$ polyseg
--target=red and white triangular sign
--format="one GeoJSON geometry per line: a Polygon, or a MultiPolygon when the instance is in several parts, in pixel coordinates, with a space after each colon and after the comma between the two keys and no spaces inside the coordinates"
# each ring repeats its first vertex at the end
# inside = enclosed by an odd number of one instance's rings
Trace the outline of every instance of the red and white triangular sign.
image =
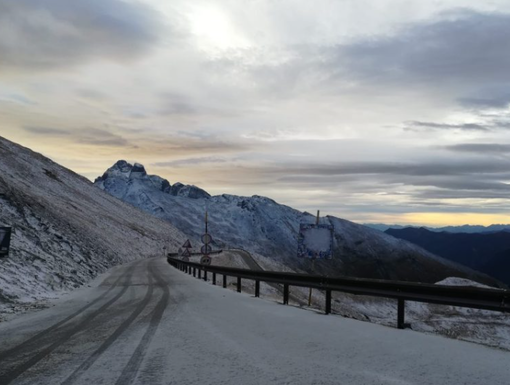
{"type": "Polygon", "coordinates": [[[192,248],[192,246],[189,240],[189,238],[184,244],[182,247],[185,248],[192,248]]]}
{"type": "Polygon", "coordinates": [[[183,257],[190,257],[191,255],[191,251],[190,253],[189,249],[185,249],[182,254],[183,257]]]}

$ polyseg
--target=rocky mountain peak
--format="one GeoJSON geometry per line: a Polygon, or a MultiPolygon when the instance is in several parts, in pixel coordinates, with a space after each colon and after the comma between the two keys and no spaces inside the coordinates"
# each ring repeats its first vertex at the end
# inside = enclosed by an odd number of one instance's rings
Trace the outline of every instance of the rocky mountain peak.
{"type": "Polygon", "coordinates": [[[156,175],[148,175],[143,164],[139,163],[131,164],[124,160],[119,160],[102,175],[95,180],[94,184],[120,198],[128,189],[134,183],[145,189],[154,190],[175,196],[180,196],[195,199],[208,198],[211,196],[205,190],[193,185],[186,185],[178,182],[173,185],[167,180],[156,175]]]}

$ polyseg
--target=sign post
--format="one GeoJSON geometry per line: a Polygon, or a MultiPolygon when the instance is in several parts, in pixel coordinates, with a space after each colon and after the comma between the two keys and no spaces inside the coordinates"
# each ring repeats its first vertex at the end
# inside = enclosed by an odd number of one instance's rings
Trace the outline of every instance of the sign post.
{"type": "Polygon", "coordinates": [[[204,245],[201,248],[201,252],[203,255],[201,258],[200,263],[203,265],[211,265],[211,259],[210,254],[212,250],[210,243],[212,242],[212,238],[210,234],[208,232],[208,214],[206,210],[205,217],[205,234],[203,234],[201,239],[204,245]]]}
{"type": "Polygon", "coordinates": [[[10,248],[10,244],[12,229],[11,227],[0,227],[0,258],[7,257],[9,253],[10,248]]]}
{"type": "MultiPolygon", "coordinates": [[[[315,273],[315,265],[316,255],[314,254],[311,259],[311,268],[312,274],[315,273]]],[[[308,307],[311,307],[312,299],[312,289],[310,286],[309,290],[308,307]]],[[[319,225],[320,217],[320,210],[318,210],[317,213],[316,221],[316,225],[319,225]]]]}
{"type": "Polygon", "coordinates": [[[186,262],[189,262],[189,258],[191,255],[190,248],[191,250],[192,246],[189,240],[189,239],[183,244],[182,248],[185,250],[180,249],[179,250],[182,257],[182,260],[186,262]],[[180,251],[182,250],[182,252],[180,251]]]}

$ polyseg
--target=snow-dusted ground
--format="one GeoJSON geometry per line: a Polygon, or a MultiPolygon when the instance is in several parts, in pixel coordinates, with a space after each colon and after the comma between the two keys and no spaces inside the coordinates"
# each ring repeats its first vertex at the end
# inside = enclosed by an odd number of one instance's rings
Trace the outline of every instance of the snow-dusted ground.
{"type": "MultiPolygon", "coordinates": [[[[452,338],[473,342],[503,349],[510,351],[510,314],[498,312],[406,301],[406,321],[412,330],[439,334],[452,338]]],[[[395,300],[333,292],[332,312],[350,318],[395,327],[397,318],[397,304],[395,300]]],[[[242,258],[239,251],[232,250],[213,256],[212,260],[214,265],[242,268],[251,268],[242,258]]],[[[308,302],[309,288],[290,287],[290,304],[299,307],[308,308],[308,302]]],[[[254,254],[250,257],[265,270],[296,272],[271,259],[254,254]]],[[[264,298],[282,302],[283,287],[261,283],[261,293],[264,298]]],[[[441,285],[487,287],[487,286],[462,278],[451,277],[436,283],[441,285]]],[[[325,308],[325,293],[313,289],[312,296],[312,308],[322,312],[325,308]]],[[[254,282],[249,280],[242,280],[242,290],[252,294],[255,292],[254,282]]],[[[229,288],[236,289],[236,278],[228,278],[229,288]]],[[[194,257],[193,262],[199,262],[200,257],[194,257]]],[[[209,281],[213,278],[209,275],[209,281]]]]}
{"type": "Polygon", "coordinates": [[[508,365],[509,353],[475,344],[408,330],[402,330],[336,316],[327,316],[293,307],[212,286],[168,266],[164,259],[150,259],[114,268],[94,283],[101,286],[79,289],[54,303],[50,309],[14,316],[0,325],[0,379],[2,384],[172,384],[244,385],[259,384],[347,384],[351,385],[388,384],[444,385],[473,384],[508,385],[509,372],[508,365]],[[64,320],[84,306],[90,306],[72,319],[64,320]],[[40,333],[58,323],[57,327],[40,333]]]}
{"type": "Polygon", "coordinates": [[[163,255],[163,246],[176,247],[185,239],[181,232],[169,223],[157,219],[99,190],[84,178],[40,155],[0,137],[0,226],[14,226],[10,257],[0,260],[0,322],[3,313],[16,312],[28,307],[46,306],[41,300],[51,298],[80,286],[113,265],[157,254],[163,255]]]}

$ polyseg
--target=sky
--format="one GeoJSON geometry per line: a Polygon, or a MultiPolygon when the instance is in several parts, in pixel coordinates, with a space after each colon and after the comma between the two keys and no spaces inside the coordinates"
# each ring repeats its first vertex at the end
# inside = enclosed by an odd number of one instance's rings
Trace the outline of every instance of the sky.
{"type": "Polygon", "coordinates": [[[144,164],[148,172],[178,182],[200,186],[212,194],[263,195],[300,210],[338,216],[361,223],[376,222],[435,226],[469,224],[510,223],[510,1],[408,0],[135,0],[0,0],[0,135],[39,152],[92,180],[120,159],[144,164]]]}

